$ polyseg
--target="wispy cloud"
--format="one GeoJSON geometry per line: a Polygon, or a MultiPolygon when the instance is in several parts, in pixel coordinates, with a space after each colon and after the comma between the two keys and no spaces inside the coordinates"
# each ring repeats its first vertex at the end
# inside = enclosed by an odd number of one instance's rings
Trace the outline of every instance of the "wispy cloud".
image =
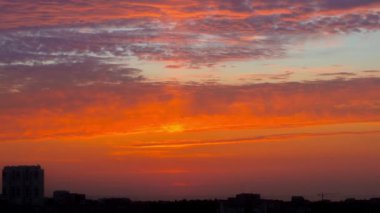
{"type": "Polygon", "coordinates": [[[212,140],[206,140],[180,141],[158,142],[154,142],[135,144],[131,144],[130,146],[122,147],[118,147],[118,149],[171,149],[180,149],[201,146],[208,146],[229,145],[245,143],[271,142],[284,141],[292,139],[312,137],[334,136],[345,135],[361,135],[376,134],[380,133],[380,130],[376,130],[374,131],[348,131],[336,132],[304,133],[276,134],[270,135],[265,135],[253,137],[245,138],[222,139],[212,140]]]}
{"type": "Polygon", "coordinates": [[[32,76],[19,82],[20,86],[17,91],[10,91],[0,94],[1,100],[7,100],[0,103],[0,130],[2,139],[61,137],[85,136],[84,137],[109,134],[125,134],[141,132],[184,131],[195,131],[211,129],[222,129],[248,126],[260,128],[270,127],[297,126],[328,123],[376,121],[380,119],[379,80],[375,78],[344,80],[318,81],[302,83],[263,84],[234,86],[215,84],[207,84],[185,85],[169,83],[153,83],[145,82],[130,76],[135,74],[135,70],[126,69],[126,81],[113,82],[114,72],[104,70],[90,74],[85,72],[76,79],[64,74],[51,77],[40,75],[36,78],[32,76]],[[89,85],[82,82],[80,76],[97,75],[103,76],[89,85]],[[28,81],[37,81],[29,86],[28,81]]]}

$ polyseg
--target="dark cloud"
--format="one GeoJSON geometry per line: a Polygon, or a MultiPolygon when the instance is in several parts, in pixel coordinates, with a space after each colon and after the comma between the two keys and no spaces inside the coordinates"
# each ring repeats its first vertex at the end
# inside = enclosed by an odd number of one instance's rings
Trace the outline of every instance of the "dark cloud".
{"type": "Polygon", "coordinates": [[[240,1],[232,0],[222,0],[217,3],[221,4],[219,6],[220,9],[225,9],[240,12],[249,12],[253,10],[253,0],[238,0],[240,1]]]}
{"type": "Polygon", "coordinates": [[[369,73],[380,73],[380,70],[366,70],[362,72],[369,73]]]}
{"type": "Polygon", "coordinates": [[[340,9],[340,10],[356,8],[365,7],[373,5],[379,5],[379,2],[372,0],[336,0],[332,1],[328,0],[319,0],[320,4],[323,9],[331,10],[336,9],[340,9]]]}
{"type": "Polygon", "coordinates": [[[322,73],[317,75],[322,76],[330,76],[345,77],[349,77],[356,76],[357,74],[349,72],[337,72],[333,73],[322,73]]]}
{"type": "Polygon", "coordinates": [[[67,63],[49,64],[45,65],[41,64],[23,65],[13,65],[0,67],[0,93],[16,93],[26,91],[35,91],[60,89],[64,87],[70,88],[91,86],[112,85],[124,84],[132,82],[137,82],[143,80],[140,69],[103,64],[93,60],[80,63],[67,63]]]}

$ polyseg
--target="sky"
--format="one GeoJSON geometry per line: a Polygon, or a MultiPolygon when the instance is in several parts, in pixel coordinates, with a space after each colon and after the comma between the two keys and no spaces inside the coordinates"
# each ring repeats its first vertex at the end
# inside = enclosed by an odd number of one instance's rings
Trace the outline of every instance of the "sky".
{"type": "Polygon", "coordinates": [[[380,2],[376,0],[129,0],[122,1],[110,0],[79,1],[73,0],[34,1],[22,0],[0,0],[0,166],[40,164],[45,170],[46,195],[50,196],[54,190],[64,189],[94,197],[129,197],[136,200],[211,198],[224,198],[242,192],[260,193],[267,198],[289,199],[291,195],[302,195],[309,199],[318,199],[318,193],[326,193],[328,199],[342,199],[348,197],[366,198],[380,196],[380,83],[380,2]]]}

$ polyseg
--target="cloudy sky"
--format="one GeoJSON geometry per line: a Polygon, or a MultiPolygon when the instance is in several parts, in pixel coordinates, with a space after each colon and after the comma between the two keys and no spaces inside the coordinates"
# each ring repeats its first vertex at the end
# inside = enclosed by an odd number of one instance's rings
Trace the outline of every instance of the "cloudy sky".
{"type": "Polygon", "coordinates": [[[0,166],[19,164],[41,164],[46,170],[46,194],[50,195],[53,190],[66,189],[96,197],[103,196],[130,196],[133,200],[225,197],[241,192],[256,192],[271,198],[287,198],[293,194],[299,194],[315,200],[320,192],[331,193],[331,198],[380,196],[378,163],[380,159],[380,3],[376,0],[209,0],[98,0],[90,1],[56,0],[52,1],[0,0],[0,166]]]}

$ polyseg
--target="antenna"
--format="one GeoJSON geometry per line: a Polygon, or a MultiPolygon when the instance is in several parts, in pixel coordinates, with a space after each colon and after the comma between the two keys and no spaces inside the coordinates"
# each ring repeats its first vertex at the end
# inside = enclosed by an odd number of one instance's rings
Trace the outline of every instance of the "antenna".
{"type": "Polygon", "coordinates": [[[316,194],[320,197],[321,197],[322,202],[324,199],[325,194],[323,192],[318,194],[316,194]]]}
{"type": "Polygon", "coordinates": [[[326,193],[322,192],[322,193],[317,194],[321,199],[321,201],[324,201],[326,196],[330,196],[335,194],[333,193],[326,193]]]}

